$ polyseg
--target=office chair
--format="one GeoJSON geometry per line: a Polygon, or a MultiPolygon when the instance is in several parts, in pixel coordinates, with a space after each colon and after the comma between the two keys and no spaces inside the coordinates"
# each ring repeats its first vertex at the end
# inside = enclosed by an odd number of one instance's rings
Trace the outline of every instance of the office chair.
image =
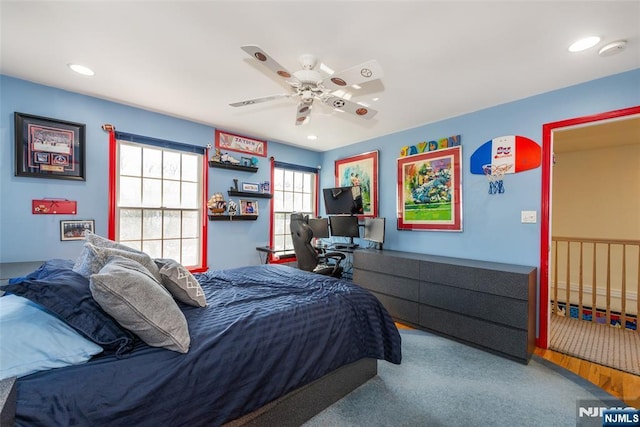
{"type": "Polygon", "coordinates": [[[313,232],[308,223],[308,216],[298,213],[292,213],[290,220],[290,229],[298,266],[299,269],[325,275],[329,275],[335,277],[340,277],[344,268],[339,263],[346,258],[345,254],[338,252],[326,252],[320,253],[315,249],[311,243],[313,236],[313,232]]]}

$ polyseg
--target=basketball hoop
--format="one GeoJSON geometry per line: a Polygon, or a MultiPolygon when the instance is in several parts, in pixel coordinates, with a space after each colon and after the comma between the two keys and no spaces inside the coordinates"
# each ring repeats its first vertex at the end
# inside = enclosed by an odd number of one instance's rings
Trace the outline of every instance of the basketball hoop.
{"type": "Polygon", "coordinates": [[[483,171],[489,182],[489,194],[496,194],[505,192],[503,181],[504,176],[509,170],[514,165],[510,164],[496,165],[487,164],[482,166],[483,171]]]}

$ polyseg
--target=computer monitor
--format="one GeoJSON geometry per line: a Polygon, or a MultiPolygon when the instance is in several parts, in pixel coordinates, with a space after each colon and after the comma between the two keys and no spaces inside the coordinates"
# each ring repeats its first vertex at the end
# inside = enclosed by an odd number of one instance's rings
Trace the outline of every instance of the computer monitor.
{"type": "Polygon", "coordinates": [[[377,243],[380,249],[384,242],[385,232],[385,218],[365,218],[364,231],[364,239],[373,242],[377,243]]]}
{"type": "Polygon", "coordinates": [[[329,218],[330,232],[332,237],[350,237],[349,247],[355,247],[353,240],[354,237],[360,237],[359,234],[358,218],[355,216],[340,215],[342,216],[330,216],[329,218]]]}
{"type": "MultiPolygon", "coordinates": [[[[323,189],[323,193],[325,205],[325,210],[328,215],[338,215],[361,214],[363,209],[361,197],[355,197],[354,194],[353,187],[337,187],[333,188],[327,188],[323,189]]],[[[359,191],[354,192],[359,194],[359,191]]]]}
{"type": "Polygon", "coordinates": [[[313,232],[313,238],[329,238],[329,223],[328,218],[309,218],[308,223],[313,232]]]}

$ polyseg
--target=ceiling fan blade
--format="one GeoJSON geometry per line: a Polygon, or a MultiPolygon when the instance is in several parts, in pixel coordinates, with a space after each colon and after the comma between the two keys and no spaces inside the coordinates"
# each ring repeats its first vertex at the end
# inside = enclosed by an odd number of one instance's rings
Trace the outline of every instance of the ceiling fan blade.
{"type": "Polygon", "coordinates": [[[275,60],[263,50],[259,46],[251,45],[245,45],[240,48],[251,56],[258,60],[260,63],[280,77],[285,80],[292,79],[293,82],[297,82],[297,79],[284,67],[275,60]]]}
{"type": "Polygon", "coordinates": [[[294,95],[290,94],[277,94],[279,95],[274,95],[263,97],[247,100],[242,101],[229,104],[230,106],[235,107],[240,107],[248,105],[270,101],[283,98],[288,98],[294,95]]]}
{"type": "Polygon", "coordinates": [[[350,101],[340,97],[334,96],[330,96],[323,100],[324,103],[332,107],[355,115],[367,119],[371,119],[378,112],[370,108],[350,101]]]}
{"type": "Polygon", "coordinates": [[[350,86],[381,78],[383,75],[383,70],[379,63],[375,60],[369,60],[369,61],[334,74],[322,81],[322,85],[327,89],[332,90],[343,89],[347,86],[350,86]]]}
{"type": "Polygon", "coordinates": [[[298,105],[297,110],[296,120],[295,124],[296,126],[304,124],[308,120],[306,120],[309,116],[311,112],[313,99],[311,99],[310,102],[301,101],[298,105]]]}

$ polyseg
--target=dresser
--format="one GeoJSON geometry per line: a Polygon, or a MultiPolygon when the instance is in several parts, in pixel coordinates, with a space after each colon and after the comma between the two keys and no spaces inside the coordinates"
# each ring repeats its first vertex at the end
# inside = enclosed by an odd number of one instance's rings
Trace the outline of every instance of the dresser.
{"type": "Polygon", "coordinates": [[[376,295],[394,319],[410,326],[440,334],[527,364],[535,346],[536,299],[537,268],[532,267],[397,251],[367,249],[355,251],[353,255],[353,281],[376,295]]]}

